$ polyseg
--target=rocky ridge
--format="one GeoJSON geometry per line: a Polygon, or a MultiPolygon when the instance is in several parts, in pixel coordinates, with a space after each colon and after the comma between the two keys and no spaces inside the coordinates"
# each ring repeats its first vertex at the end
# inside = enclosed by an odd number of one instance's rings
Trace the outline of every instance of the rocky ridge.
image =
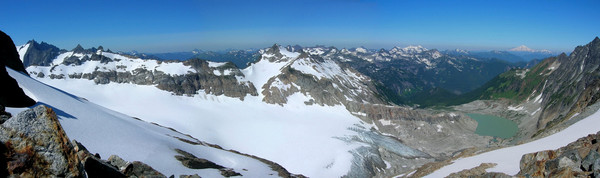
{"type": "MultiPolygon", "coordinates": [[[[28,73],[39,78],[63,79],[67,78],[76,79],[85,79],[92,80],[97,84],[107,84],[111,82],[120,83],[129,83],[143,85],[155,85],[160,89],[172,92],[178,95],[191,95],[198,94],[198,90],[203,90],[206,94],[223,95],[242,99],[247,95],[257,95],[256,91],[251,83],[238,82],[236,77],[243,77],[243,75],[237,67],[231,63],[216,63],[210,64],[206,61],[197,59],[193,59],[182,62],[171,61],[144,60],[136,58],[131,58],[122,55],[104,51],[102,46],[86,50],[79,45],[71,51],[63,51],[52,59],[34,62],[28,65],[28,73]],[[72,70],[68,68],[78,68],[82,70],[72,70]]],[[[28,54],[32,51],[40,51],[36,42],[31,42],[26,54],[20,54],[26,57],[24,61],[30,58],[28,54]]],[[[52,55],[49,53],[44,53],[44,55],[52,55]]]]}
{"type": "MultiPolygon", "coordinates": [[[[431,104],[431,101],[425,102],[420,102],[429,91],[439,95],[464,93],[476,88],[494,76],[516,66],[510,64],[492,60],[482,60],[466,55],[455,55],[442,53],[434,49],[430,50],[419,46],[410,46],[405,48],[395,47],[389,50],[382,49],[375,51],[362,48],[344,49],[339,50],[334,47],[326,47],[322,46],[312,47],[289,46],[285,47],[274,45],[290,52],[301,52],[324,59],[346,64],[347,68],[351,68],[373,79],[373,84],[382,97],[397,104],[431,104]],[[461,73],[476,73],[479,75],[471,75],[461,76],[461,73]]],[[[35,75],[39,77],[64,78],[83,78],[93,80],[97,83],[105,84],[109,82],[143,84],[162,84],[162,88],[174,92],[179,95],[196,93],[195,89],[210,89],[218,95],[222,94],[237,97],[241,99],[247,94],[254,95],[262,91],[247,89],[241,84],[233,85],[231,80],[220,76],[228,76],[232,73],[214,73],[212,69],[205,72],[197,71],[201,76],[175,76],[161,73],[150,68],[139,68],[138,72],[133,69],[119,70],[119,65],[112,65],[105,69],[101,68],[86,72],[63,72],[52,70],[36,71],[35,75]],[[179,88],[172,83],[179,83],[189,87],[179,88]],[[236,87],[235,91],[221,92],[232,87],[236,87]]],[[[116,60],[113,56],[117,55],[137,60],[137,57],[119,53],[106,52],[102,47],[85,49],[79,45],[71,51],[61,50],[49,44],[40,45],[33,40],[20,48],[29,47],[20,51],[26,66],[45,66],[52,67],[64,64],[65,66],[74,65],[78,66],[90,60],[106,63],[116,60]],[[84,55],[62,55],[71,52],[84,55]],[[40,55],[46,56],[41,59],[40,55]],[[29,56],[39,56],[34,58],[29,56]]],[[[204,58],[208,57],[231,56],[231,58],[249,58],[235,61],[249,61],[250,65],[265,57],[274,59],[282,56],[271,47],[259,50],[251,55],[246,51],[234,51],[221,55],[205,55],[200,57],[204,58]],[[273,56],[264,56],[272,52],[273,56]]],[[[241,70],[238,63],[223,71],[232,71],[241,70]]],[[[162,61],[170,64],[177,61],[162,61]]],[[[235,74],[237,78],[245,76],[235,74]]],[[[253,86],[259,88],[263,86],[253,86]]]]}

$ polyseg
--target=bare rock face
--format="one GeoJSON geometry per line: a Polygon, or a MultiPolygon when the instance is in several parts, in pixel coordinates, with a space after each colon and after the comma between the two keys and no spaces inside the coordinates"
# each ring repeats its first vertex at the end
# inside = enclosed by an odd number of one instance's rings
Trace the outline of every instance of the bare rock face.
{"type": "Polygon", "coordinates": [[[600,154],[598,153],[600,145],[598,142],[600,139],[600,131],[599,133],[589,135],[556,150],[549,150],[523,155],[520,164],[520,171],[517,176],[534,177],[597,177],[600,173],[600,154]]]}
{"type": "Polygon", "coordinates": [[[236,172],[232,169],[226,168],[222,166],[208,160],[200,158],[198,158],[192,154],[179,149],[174,150],[181,155],[176,155],[175,158],[179,161],[186,167],[193,169],[217,169],[222,173],[220,174],[226,177],[237,176],[242,176],[242,174],[236,172]]]}
{"type": "Polygon", "coordinates": [[[8,174],[20,176],[45,177],[49,176],[52,177],[60,176],[69,177],[78,177],[83,176],[83,168],[80,160],[79,160],[73,147],[59,123],[55,114],[51,109],[44,106],[38,106],[33,109],[27,110],[8,120],[0,128],[0,140],[6,150],[5,154],[8,155],[6,159],[7,167],[3,168],[8,174]]]}
{"type": "Polygon", "coordinates": [[[166,177],[144,163],[138,162],[129,163],[114,155],[109,158],[109,161],[101,160],[100,157],[92,154],[80,143],[74,140],[70,142],[56,115],[52,109],[42,105],[40,105],[34,108],[24,111],[9,119],[0,126],[0,175],[5,175],[11,177],[88,177],[166,177]]]}

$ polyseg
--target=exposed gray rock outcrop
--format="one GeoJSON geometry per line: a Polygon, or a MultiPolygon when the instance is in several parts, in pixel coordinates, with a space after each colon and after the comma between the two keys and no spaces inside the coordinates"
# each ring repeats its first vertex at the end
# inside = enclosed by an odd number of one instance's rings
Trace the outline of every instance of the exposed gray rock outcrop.
{"type": "Polygon", "coordinates": [[[115,156],[111,156],[110,161],[101,160],[100,158],[92,154],[80,143],[76,141],[70,141],[61,126],[56,115],[53,110],[40,104],[32,109],[28,109],[9,119],[0,126],[0,156],[0,175],[5,175],[21,177],[133,177],[166,177],[149,166],[139,162],[128,163],[123,167],[125,161],[115,156]]]}
{"type": "Polygon", "coordinates": [[[76,152],[61,127],[54,112],[50,109],[43,106],[39,106],[22,112],[10,119],[0,126],[0,141],[7,150],[5,153],[8,167],[3,168],[11,175],[38,177],[53,176],[79,177],[83,175],[84,170],[80,159],[77,158],[76,152]]]}
{"type": "Polygon", "coordinates": [[[237,176],[241,176],[243,175],[239,173],[230,168],[226,168],[222,166],[208,160],[200,158],[198,158],[192,154],[184,151],[182,150],[176,149],[175,151],[181,155],[176,155],[175,158],[179,161],[186,167],[190,168],[191,169],[218,169],[223,176],[226,177],[237,176]]]}
{"type": "Polygon", "coordinates": [[[550,150],[527,154],[523,155],[520,162],[520,171],[517,176],[534,177],[598,177],[600,174],[600,156],[599,152],[600,144],[600,132],[596,134],[591,134],[556,150],[550,150]]]}

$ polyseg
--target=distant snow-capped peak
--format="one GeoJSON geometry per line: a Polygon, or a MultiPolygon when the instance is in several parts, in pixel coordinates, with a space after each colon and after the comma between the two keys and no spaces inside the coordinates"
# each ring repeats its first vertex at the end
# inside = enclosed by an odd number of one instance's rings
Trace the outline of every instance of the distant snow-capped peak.
{"type": "Polygon", "coordinates": [[[368,52],[366,48],[362,47],[359,47],[355,49],[356,52],[363,53],[367,53],[368,52]]]}
{"type": "Polygon", "coordinates": [[[455,49],[454,48],[453,52],[461,54],[469,54],[469,51],[462,49],[457,49],[459,48],[455,49]]]}
{"type": "Polygon", "coordinates": [[[518,52],[534,52],[549,53],[553,53],[550,51],[545,49],[541,50],[535,50],[528,47],[524,45],[523,45],[510,49],[509,50],[509,51],[518,52]]]}
{"type": "Polygon", "coordinates": [[[534,50],[524,45],[523,45],[516,47],[508,50],[511,51],[519,51],[532,52],[536,52],[536,50],[534,50]]]}
{"type": "Polygon", "coordinates": [[[425,48],[420,45],[412,46],[414,45],[410,45],[408,46],[403,48],[397,47],[392,48],[390,51],[392,53],[410,54],[416,54],[421,53],[428,50],[429,49],[425,48]]]}

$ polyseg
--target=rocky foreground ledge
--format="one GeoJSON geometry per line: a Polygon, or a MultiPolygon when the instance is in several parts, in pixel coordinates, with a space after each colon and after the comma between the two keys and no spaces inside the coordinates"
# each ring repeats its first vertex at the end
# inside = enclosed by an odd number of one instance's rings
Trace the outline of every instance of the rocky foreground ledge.
{"type": "MultiPolygon", "coordinates": [[[[547,150],[523,155],[520,161],[520,171],[515,177],[600,177],[600,132],[599,132],[579,139],[565,146],[555,150],[547,150]]],[[[494,164],[484,163],[483,164],[475,168],[451,174],[449,177],[513,177],[502,173],[489,173],[484,170],[495,166],[494,164]]]]}
{"type": "Polygon", "coordinates": [[[16,117],[11,117],[0,125],[0,176],[7,177],[124,177],[166,177],[144,163],[138,162],[127,162],[115,155],[110,156],[108,160],[101,160],[98,154],[94,155],[89,152],[82,144],[74,140],[70,141],[61,126],[53,109],[40,105],[32,109],[29,109],[20,113],[16,117]]]}

